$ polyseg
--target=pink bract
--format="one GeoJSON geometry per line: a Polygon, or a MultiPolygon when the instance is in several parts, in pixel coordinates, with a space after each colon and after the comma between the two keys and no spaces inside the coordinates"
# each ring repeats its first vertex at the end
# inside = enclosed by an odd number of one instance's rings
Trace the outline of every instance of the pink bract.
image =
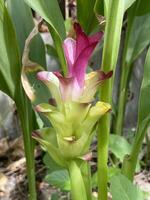
{"type": "Polygon", "coordinates": [[[79,24],[78,23],[74,23],[74,27],[76,34],[76,40],[75,40],[71,38],[67,38],[64,42],[64,46],[63,44],[64,51],[68,66],[68,77],[74,77],[76,80],[80,88],[82,88],[84,85],[85,76],[86,70],[88,63],[90,57],[93,52],[93,51],[98,43],[101,39],[103,35],[102,31],[91,36],[87,36],[83,31],[79,24]]]}

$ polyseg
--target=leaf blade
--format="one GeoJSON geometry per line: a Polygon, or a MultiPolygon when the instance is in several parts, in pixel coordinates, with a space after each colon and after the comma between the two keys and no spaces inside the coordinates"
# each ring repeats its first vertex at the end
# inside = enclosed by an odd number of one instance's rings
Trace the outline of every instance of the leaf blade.
{"type": "MultiPolygon", "coordinates": [[[[20,56],[22,57],[25,44],[25,41],[30,33],[33,29],[35,25],[33,19],[31,10],[24,2],[24,0],[7,0],[7,5],[8,11],[12,19],[16,33],[20,51],[20,56]]],[[[30,52],[30,56],[31,60],[36,62],[43,66],[44,67],[46,66],[45,49],[45,47],[42,39],[39,33],[33,40],[30,47],[31,48],[30,52]]]]}

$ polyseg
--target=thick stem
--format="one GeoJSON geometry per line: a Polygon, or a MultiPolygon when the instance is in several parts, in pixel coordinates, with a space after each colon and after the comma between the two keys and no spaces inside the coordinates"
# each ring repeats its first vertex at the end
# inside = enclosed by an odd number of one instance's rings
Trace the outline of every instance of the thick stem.
{"type": "Polygon", "coordinates": [[[75,161],[71,160],[69,163],[68,168],[70,176],[71,184],[71,190],[72,200],[87,200],[86,190],[83,179],[80,169],[75,161]]]}
{"type": "MultiPolygon", "coordinates": [[[[104,41],[104,45],[102,63],[102,70],[106,71],[115,70],[115,67],[117,62],[120,40],[122,25],[124,10],[124,2],[119,0],[114,0],[116,1],[109,1],[108,14],[106,18],[107,19],[105,35],[104,41]]],[[[108,179],[107,181],[108,173],[107,165],[108,159],[108,145],[109,141],[110,123],[110,114],[106,114],[100,121],[99,125],[98,142],[98,184],[99,194],[98,199],[101,200],[107,200],[107,185],[108,179]]],[[[107,80],[101,88],[100,93],[101,91],[100,95],[101,101],[107,102],[111,104],[112,100],[112,88],[113,80],[107,80]]]]}
{"type": "Polygon", "coordinates": [[[26,162],[27,174],[28,182],[29,192],[28,199],[31,200],[35,200],[37,199],[35,183],[35,170],[34,153],[34,147],[33,140],[31,137],[30,126],[31,120],[28,113],[28,108],[27,101],[26,97],[22,95],[22,102],[16,102],[21,123],[23,134],[24,147],[25,151],[26,162]]]}

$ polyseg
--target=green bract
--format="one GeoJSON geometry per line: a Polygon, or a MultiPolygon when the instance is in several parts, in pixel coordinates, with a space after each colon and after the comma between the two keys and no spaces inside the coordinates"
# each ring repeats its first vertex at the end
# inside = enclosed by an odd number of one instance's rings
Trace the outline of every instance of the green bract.
{"type": "MultiPolygon", "coordinates": [[[[53,149],[58,149],[55,151],[59,152],[60,157],[66,159],[71,159],[79,157],[83,157],[84,155],[88,153],[90,144],[95,130],[94,128],[98,119],[110,109],[110,105],[99,101],[93,107],[91,103],[87,103],[69,102],[60,104],[57,108],[49,104],[43,103],[36,106],[36,111],[40,112],[49,119],[51,123],[54,128],[49,128],[38,130],[38,134],[34,134],[34,138],[38,140],[46,149],[51,155],[53,158],[53,149]]],[[[54,158],[56,162],[58,161],[54,158]]]]}

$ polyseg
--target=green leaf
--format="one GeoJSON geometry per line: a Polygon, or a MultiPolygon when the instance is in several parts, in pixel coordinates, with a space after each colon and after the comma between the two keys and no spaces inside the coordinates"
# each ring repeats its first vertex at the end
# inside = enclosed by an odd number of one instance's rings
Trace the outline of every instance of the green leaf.
{"type": "Polygon", "coordinates": [[[59,171],[55,171],[47,175],[46,174],[45,181],[52,185],[57,187],[61,189],[61,190],[70,191],[71,189],[69,174],[67,170],[57,170],[59,171]]]}
{"type": "MultiPolygon", "coordinates": [[[[121,170],[119,168],[115,167],[109,167],[108,170],[108,182],[110,182],[110,179],[117,174],[120,173],[121,170]]],[[[92,186],[93,188],[98,186],[97,175],[98,177],[97,172],[95,172],[92,177],[92,186]]]]}
{"type": "Polygon", "coordinates": [[[123,161],[123,159],[126,154],[130,154],[131,150],[131,146],[127,141],[126,139],[118,135],[111,134],[110,137],[109,148],[112,153],[119,159],[121,160],[119,161],[123,161]]]}
{"type": "MultiPolygon", "coordinates": [[[[150,45],[150,36],[149,38],[150,32],[150,14],[146,14],[148,15],[140,16],[136,16],[134,17],[134,21],[132,25],[132,30],[130,36],[127,54],[126,61],[127,63],[131,62],[131,63],[135,61],[135,60],[141,53],[146,47],[149,43],[150,45]]],[[[131,15],[133,14],[131,13],[130,13],[131,15]]],[[[132,20],[132,19],[133,18],[129,19],[132,20]]],[[[131,11],[132,13],[132,10],[131,11]]]]}
{"type": "Polygon", "coordinates": [[[44,164],[45,164],[48,169],[48,173],[54,172],[55,171],[60,170],[63,168],[61,166],[56,163],[48,153],[46,153],[43,159],[44,164]]]}
{"type": "Polygon", "coordinates": [[[46,46],[47,50],[47,53],[51,56],[57,59],[58,59],[58,55],[56,49],[51,45],[47,44],[46,46]]]}
{"type": "Polygon", "coordinates": [[[150,1],[148,0],[141,0],[138,8],[137,15],[143,15],[149,13],[150,13],[150,1]]]}
{"type": "MultiPolygon", "coordinates": [[[[20,50],[20,55],[22,59],[22,56],[25,44],[25,41],[30,33],[33,29],[35,25],[34,24],[34,23],[31,10],[24,2],[24,0],[7,0],[7,7],[10,15],[13,21],[14,26],[17,36],[17,38],[20,50]]],[[[46,67],[45,51],[45,47],[41,37],[38,33],[38,35],[36,35],[31,44],[30,56],[31,60],[38,63],[44,67],[46,67]]]]}
{"type": "Polygon", "coordinates": [[[79,22],[83,28],[84,30],[87,34],[91,33],[96,26],[97,24],[98,26],[98,20],[96,18],[94,11],[94,7],[96,0],[77,0],[77,18],[79,22]]]}
{"type": "Polygon", "coordinates": [[[125,0],[125,12],[133,3],[137,0],[125,0]]]}
{"type": "Polygon", "coordinates": [[[34,106],[41,103],[48,103],[51,97],[50,91],[49,90],[45,84],[41,81],[36,78],[38,72],[42,70],[45,70],[40,66],[36,65],[33,67],[25,67],[23,71],[22,72],[22,82],[24,89],[26,93],[26,94],[31,101],[31,102],[34,106]]]}
{"type": "Polygon", "coordinates": [[[150,48],[149,48],[146,58],[145,64],[144,67],[144,72],[143,79],[140,92],[139,104],[138,113],[138,123],[139,125],[145,121],[147,119],[150,123],[150,108],[149,104],[150,94],[150,48]]]}
{"type": "Polygon", "coordinates": [[[41,17],[45,19],[49,25],[49,29],[55,44],[56,50],[58,54],[63,71],[65,74],[67,71],[66,62],[63,51],[62,46],[62,40],[64,40],[66,36],[66,34],[64,22],[57,0],[50,0],[52,1],[46,0],[24,0],[31,8],[41,15],[41,17]]]}
{"type": "Polygon", "coordinates": [[[142,192],[134,185],[133,185],[131,181],[124,176],[120,174],[117,175],[112,177],[110,182],[111,186],[110,188],[112,196],[112,199],[115,200],[144,200],[142,192]]]}
{"type": "Polygon", "coordinates": [[[11,20],[8,13],[6,8],[5,8],[3,0],[0,0],[0,40],[1,38],[0,47],[0,75],[1,79],[0,84],[0,89],[6,93],[12,98],[14,99],[19,95],[18,91],[20,91],[20,86],[21,66],[20,62],[18,49],[16,37],[11,20]]]}
{"type": "MultiPolygon", "coordinates": [[[[108,9],[109,0],[96,0],[96,2],[94,8],[94,9],[97,14],[104,15],[104,9],[105,11],[105,17],[107,15],[108,9]]],[[[124,5],[124,12],[137,0],[122,0],[122,2],[124,5]]]]}
{"type": "Polygon", "coordinates": [[[96,0],[95,2],[94,9],[95,13],[100,15],[104,15],[104,1],[102,0],[96,0]]]}
{"type": "Polygon", "coordinates": [[[50,0],[52,1],[46,0],[24,0],[26,3],[41,15],[41,17],[43,17],[57,33],[62,39],[65,39],[66,35],[64,23],[63,17],[60,10],[57,0],[50,0]]]}

